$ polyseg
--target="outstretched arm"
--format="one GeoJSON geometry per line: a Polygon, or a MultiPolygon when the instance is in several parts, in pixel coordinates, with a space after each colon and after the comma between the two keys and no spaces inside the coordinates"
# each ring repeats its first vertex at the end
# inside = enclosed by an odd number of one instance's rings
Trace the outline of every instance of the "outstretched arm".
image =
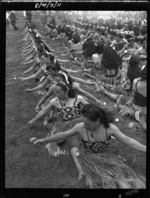
{"type": "Polygon", "coordinates": [[[49,83],[49,79],[47,77],[44,82],[41,84],[40,84],[37,86],[31,89],[27,89],[24,91],[30,91],[30,92],[42,89],[43,88],[49,83]]]}
{"type": "Polygon", "coordinates": [[[82,70],[73,70],[67,69],[62,66],[61,67],[62,71],[65,71],[69,73],[77,73],[82,70]]]}
{"type": "Polygon", "coordinates": [[[81,88],[80,87],[76,87],[76,90],[79,94],[84,96],[95,101],[97,103],[101,102],[100,101],[89,93],[81,88]]]}
{"type": "Polygon", "coordinates": [[[80,78],[75,77],[71,75],[70,76],[73,81],[74,81],[85,84],[91,85],[95,85],[95,82],[90,82],[92,81],[88,82],[90,81],[86,81],[80,78]]]}
{"type": "Polygon", "coordinates": [[[139,54],[142,49],[142,47],[140,47],[136,52],[134,55],[139,55],[139,54]]]}
{"type": "Polygon", "coordinates": [[[55,85],[53,85],[49,90],[46,95],[44,95],[38,103],[36,107],[37,111],[43,103],[52,95],[55,89],[55,85]]]}
{"type": "Polygon", "coordinates": [[[53,142],[57,142],[57,141],[66,139],[78,133],[78,131],[80,123],[78,124],[77,124],[72,128],[69,130],[64,132],[60,132],[49,137],[43,138],[44,139],[39,139],[33,142],[35,143],[33,144],[42,143],[40,142],[44,143],[53,142]]]}
{"type": "Polygon", "coordinates": [[[140,143],[134,139],[127,136],[121,132],[117,126],[113,125],[113,130],[112,135],[114,136],[123,143],[132,148],[143,152],[146,152],[146,146],[140,143]]]}
{"type": "Polygon", "coordinates": [[[37,63],[34,63],[28,70],[24,71],[24,74],[26,74],[34,70],[38,65],[37,63]]]}
{"type": "Polygon", "coordinates": [[[33,119],[28,122],[28,123],[32,125],[34,122],[38,120],[42,117],[50,110],[52,106],[51,101],[47,106],[38,113],[33,119]]]}
{"type": "Polygon", "coordinates": [[[20,77],[20,80],[25,81],[25,80],[34,79],[35,78],[43,72],[44,71],[40,68],[36,73],[30,76],[26,77],[20,77]]]}
{"type": "Polygon", "coordinates": [[[125,45],[120,51],[117,52],[118,56],[119,55],[124,52],[125,48],[129,47],[128,46],[128,43],[126,44],[125,45]]]}

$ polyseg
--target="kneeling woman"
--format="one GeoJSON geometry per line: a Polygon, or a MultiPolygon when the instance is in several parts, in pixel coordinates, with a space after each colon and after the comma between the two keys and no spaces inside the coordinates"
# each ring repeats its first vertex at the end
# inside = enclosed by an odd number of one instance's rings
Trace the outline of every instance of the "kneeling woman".
{"type": "MultiPolygon", "coordinates": [[[[58,122],[55,122],[49,134],[48,135],[50,136],[61,131],[62,130],[67,130],[71,128],[77,123],[81,122],[81,109],[83,105],[87,104],[87,101],[84,100],[82,96],[78,95],[74,92],[74,90],[69,89],[69,91],[68,92],[68,88],[65,84],[59,83],[55,86],[55,90],[57,97],[53,98],[46,107],[39,112],[30,122],[29,120],[29,124],[32,124],[40,118],[46,114],[54,107],[57,111],[59,116],[58,118],[58,122]]],[[[62,153],[65,154],[68,149],[69,149],[73,158],[75,164],[77,168],[79,175],[78,179],[81,179],[84,173],[83,172],[80,165],[77,156],[76,158],[76,153],[78,152],[80,144],[79,145],[78,136],[76,135],[66,140],[66,145],[65,143],[62,147],[62,141],[61,144],[61,151],[60,148],[56,145],[58,144],[49,144],[45,147],[48,148],[49,153],[55,156],[56,156],[62,153]]]]}
{"type": "Polygon", "coordinates": [[[113,124],[113,119],[110,115],[110,113],[108,113],[101,108],[95,105],[91,104],[87,104],[82,108],[83,121],[77,124],[71,129],[65,132],[59,133],[47,138],[35,140],[33,143],[35,144],[40,143],[53,142],[69,138],[77,134],[78,134],[82,142],[84,147],[80,154],[78,158],[82,166],[83,172],[85,172],[87,182],[91,188],[132,188],[136,189],[145,188],[145,178],[136,174],[132,169],[115,155],[111,153],[110,149],[109,144],[111,140],[111,136],[113,136],[120,141],[130,147],[146,153],[146,147],[135,140],[123,134],[116,125],[113,124]]]}
{"type": "Polygon", "coordinates": [[[121,67],[122,63],[122,60],[115,50],[111,47],[110,46],[106,46],[104,50],[102,58],[101,65],[103,69],[103,73],[100,77],[100,81],[105,83],[106,85],[109,84],[115,85],[119,83],[118,77],[119,71],[121,67]]]}
{"type": "Polygon", "coordinates": [[[104,94],[112,100],[116,101],[117,107],[120,112],[122,116],[129,116],[133,117],[136,121],[138,121],[142,130],[146,132],[146,128],[147,104],[147,65],[144,65],[139,75],[141,77],[134,79],[134,80],[132,84],[132,96],[126,96],[118,94],[113,94],[107,91],[103,86],[99,85],[97,87],[97,91],[99,91],[104,94]]]}

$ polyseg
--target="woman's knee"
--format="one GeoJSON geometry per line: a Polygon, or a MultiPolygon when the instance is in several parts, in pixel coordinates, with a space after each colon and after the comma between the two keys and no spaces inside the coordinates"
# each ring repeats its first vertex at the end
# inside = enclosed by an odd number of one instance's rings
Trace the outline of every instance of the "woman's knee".
{"type": "Polygon", "coordinates": [[[120,189],[129,189],[130,188],[129,185],[128,186],[125,182],[119,181],[117,181],[117,184],[120,189]]]}
{"type": "Polygon", "coordinates": [[[79,152],[79,149],[76,147],[72,147],[70,150],[70,151],[72,155],[76,155],[77,152],[79,152]]]}

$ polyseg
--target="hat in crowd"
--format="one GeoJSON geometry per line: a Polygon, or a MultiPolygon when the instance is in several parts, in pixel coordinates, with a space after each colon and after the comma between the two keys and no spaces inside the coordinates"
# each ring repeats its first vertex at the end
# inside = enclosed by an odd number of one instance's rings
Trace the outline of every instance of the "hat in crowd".
{"type": "Polygon", "coordinates": [[[100,29],[103,30],[106,28],[103,26],[101,26],[100,29]]]}
{"type": "Polygon", "coordinates": [[[134,41],[135,43],[135,38],[131,38],[130,37],[129,42],[134,41]]]}
{"type": "Polygon", "coordinates": [[[110,30],[110,34],[116,36],[116,32],[112,29],[110,30]]]}

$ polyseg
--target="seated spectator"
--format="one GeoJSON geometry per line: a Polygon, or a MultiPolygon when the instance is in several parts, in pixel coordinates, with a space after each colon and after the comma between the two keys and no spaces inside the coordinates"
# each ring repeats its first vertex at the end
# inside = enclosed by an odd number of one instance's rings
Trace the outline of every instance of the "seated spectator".
{"type": "Polygon", "coordinates": [[[92,57],[94,63],[96,68],[101,69],[102,68],[101,65],[102,57],[104,50],[104,44],[102,42],[98,42],[97,47],[96,45],[96,50],[94,50],[98,53],[93,54],[92,57]]]}
{"type": "Polygon", "coordinates": [[[128,115],[132,117],[138,121],[143,131],[146,131],[146,116],[147,112],[146,108],[147,92],[147,64],[145,67],[144,65],[141,71],[140,77],[135,79],[132,86],[133,92],[132,96],[125,96],[117,94],[112,94],[105,89],[103,88],[105,87],[98,85],[100,86],[96,88],[103,93],[111,99],[115,101],[116,101],[118,110],[119,110],[121,115],[124,116],[128,116],[128,115]]]}
{"type": "Polygon", "coordinates": [[[102,61],[101,64],[103,69],[103,73],[105,74],[100,75],[100,81],[105,83],[112,84],[116,84],[117,82],[117,78],[116,78],[118,74],[122,64],[122,61],[118,54],[117,54],[115,50],[112,49],[112,47],[108,46],[106,48],[105,46],[104,52],[102,57],[102,61]]]}

